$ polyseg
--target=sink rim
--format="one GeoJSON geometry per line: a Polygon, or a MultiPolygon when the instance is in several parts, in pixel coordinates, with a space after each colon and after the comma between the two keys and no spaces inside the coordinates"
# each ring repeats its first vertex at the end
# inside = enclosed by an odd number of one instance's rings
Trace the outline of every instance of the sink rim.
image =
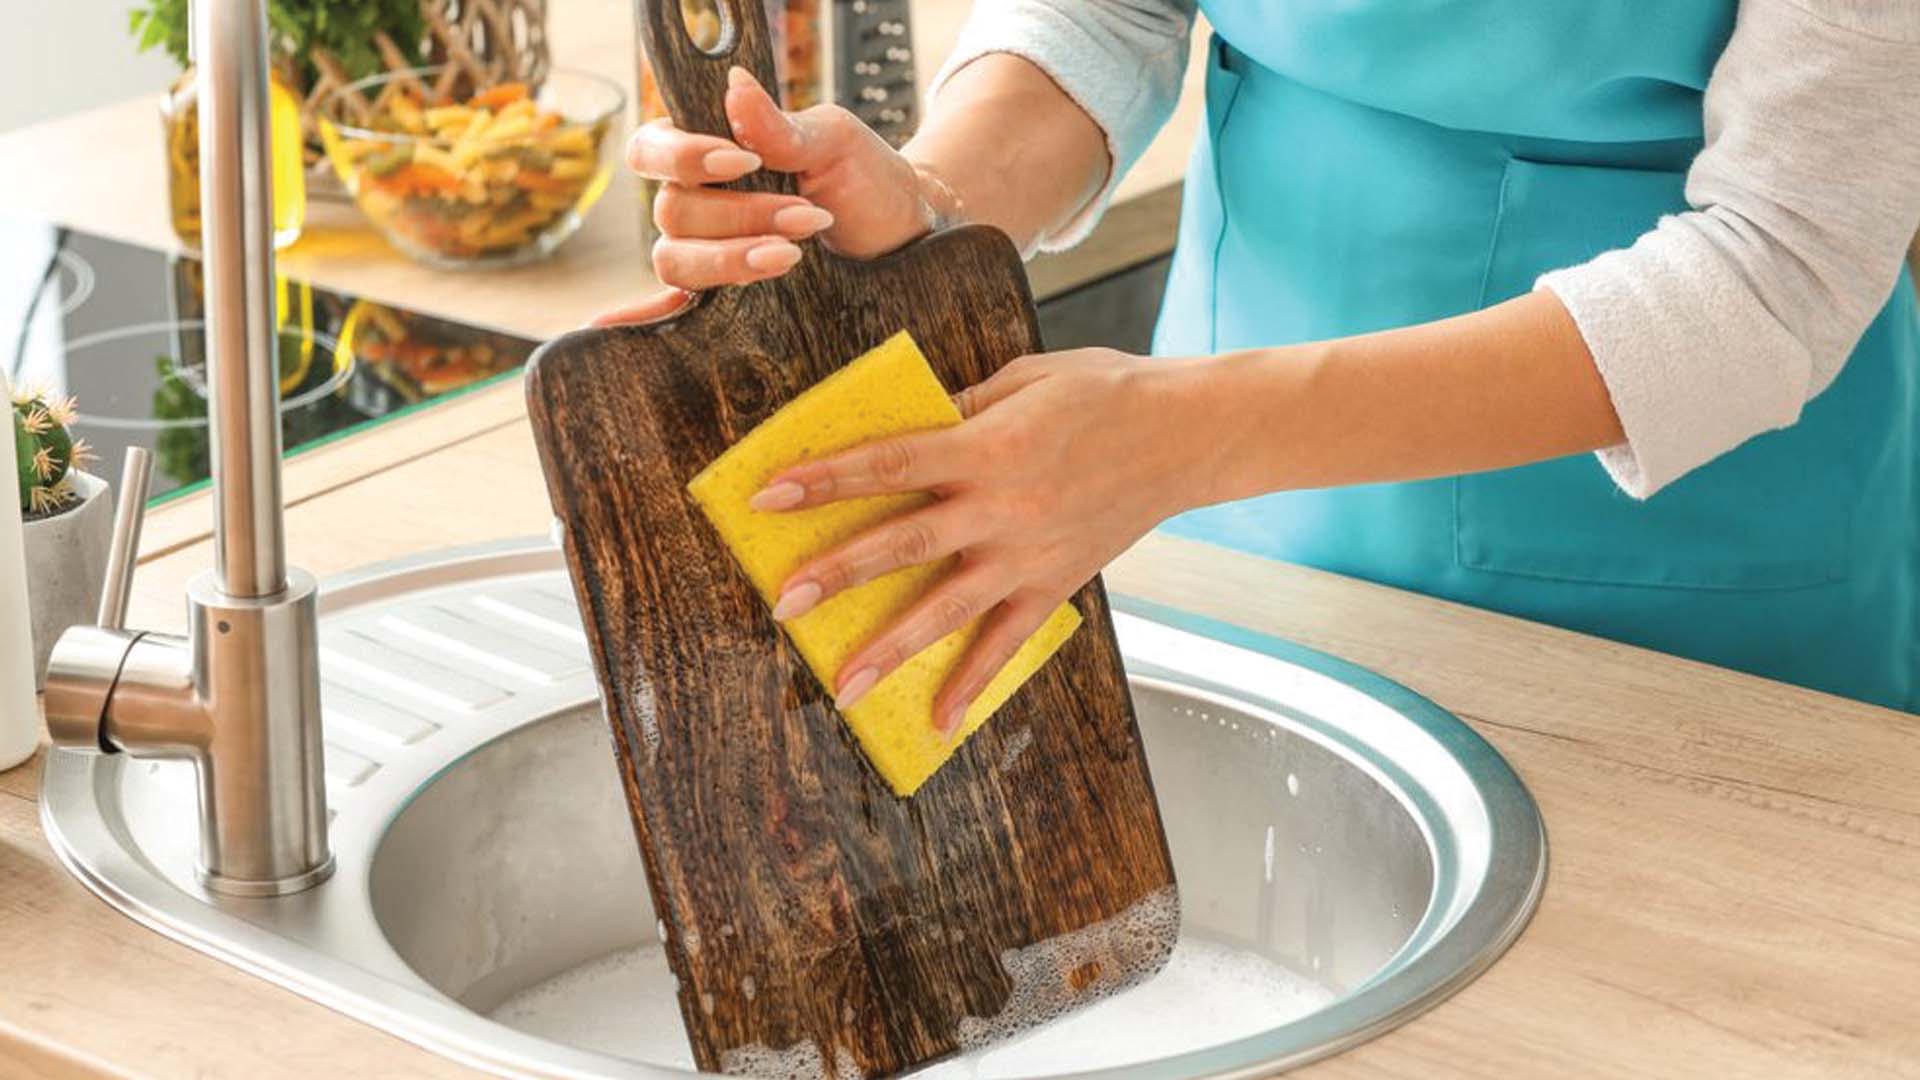
{"type": "MultiPolygon", "coordinates": [[[[1183,690],[1218,693],[1241,710],[1278,713],[1368,771],[1399,800],[1426,835],[1434,859],[1434,897],[1400,951],[1365,981],[1322,1009],[1246,1038],[1126,1068],[1067,1074],[1055,1080],[1124,1076],[1138,1080],[1179,1077],[1242,1078],[1268,1075],[1344,1052],[1404,1024],[1435,1007],[1486,972],[1526,930],[1544,892],[1549,866],[1546,826],[1531,792],[1499,751],[1451,712],[1391,678],[1340,658],[1245,627],[1133,597],[1116,594],[1111,601],[1116,614],[1230,647],[1244,677],[1258,678],[1259,669],[1282,663],[1333,681],[1394,712],[1436,740],[1484,801],[1489,832],[1481,878],[1451,909],[1438,902],[1449,884],[1463,888],[1457,860],[1442,857],[1459,838],[1434,834],[1435,810],[1392,762],[1345,729],[1246,689],[1217,687],[1186,672],[1172,682],[1183,690]]],[[[1129,675],[1158,668],[1127,662],[1129,675]]]]}
{"type": "MultiPolygon", "coordinates": [[[[1479,976],[1519,937],[1537,906],[1547,874],[1546,829],[1531,795],[1499,752],[1454,715],[1396,682],[1337,658],[1238,626],[1117,595],[1114,606],[1131,677],[1217,698],[1239,711],[1278,717],[1365,770],[1398,798],[1425,835],[1434,863],[1434,895],[1401,951],[1370,977],[1323,1009],[1246,1038],[1150,1062],[1073,1074],[1080,1077],[1258,1076],[1338,1053],[1413,1019],[1479,976]],[[1303,682],[1358,697],[1432,741],[1422,752],[1453,766],[1483,807],[1488,833],[1483,852],[1461,850],[1462,837],[1435,830],[1439,798],[1397,762],[1350,731],[1249,688],[1303,682]],[[1150,647],[1198,653],[1177,669],[1134,655],[1150,647]],[[1472,882],[1462,879],[1461,860],[1485,863],[1472,882]]],[[[583,698],[572,683],[534,701],[521,715],[462,734],[457,750],[441,741],[413,756],[438,762],[432,770],[399,773],[408,794],[341,819],[353,838],[340,852],[343,873],[303,901],[229,901],[192,888],[144,858],[119,815],[101,812],[102,794],[117,802],[121,770],[131,759],[54,751],[43,766],[42,825],[62,865],[111,905],[160,933],[456,1061],[491,1071],[548,1075],[682,1077],[695,1074],[618,1058],[528,1035],[470,1011],[411,971],[378,927],[366,885],[389,825],[440,769],[521,728],[598,700],[590,673],[583,698]],[[262,923],[289,923],[301,904],[356,909],[378,943],[355,942],[365,954],[348,959],[262,923]]],[[[419,554],[334,576],[321,586],[321,617],[443,586],[563,569],[562,555],[546,538],[527,538],[419,554]]]]}

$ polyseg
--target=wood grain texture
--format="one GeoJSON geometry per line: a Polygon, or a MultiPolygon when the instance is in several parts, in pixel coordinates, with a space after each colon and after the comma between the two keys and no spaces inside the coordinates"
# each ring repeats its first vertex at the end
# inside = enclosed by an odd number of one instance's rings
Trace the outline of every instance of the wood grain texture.
{"type": "MultiPolygon", "coordinates": [[[[788,400],[904,326],[921,343],[948,387],[972,384],[1039,343],[1016,251],[1001,233],[978,228],[937,235],[883,260],[853,264],[813,249],[801,270],[778,281],[708,294],[698,306],[665,323],[567,335],[537,354],[527,382],[534,429],[621,756],[627,791],[697,1059],[709,1070],[725,1066],[732,1048],[813,1043],[828,1057],[845,1052],[865,1076],[889,1074],[958,1050],[961,1018],[997,1015],[1011,992],[1000,954],[1107,920],[1171,885],[1173,875],[1103,595],[1096,582],[1074,600],[1089,624],[911,800],[897,800],[866,762],[817,682],[684,489],[694,474],[788,400]],[[1005,733],[1031,729],[1023,772],[1053,778],[1046,786],[1003,784],[997,766],[1009,749],[1005,733]]],[[[1158,968],[1171,940],[1116,944],[1096,971],[1061,972],[1086,997],[1158,968]]]]}
{"type": "MultiPolygon", "coordinates": [[[[527,376],[530,413],[618,749],[632,815],[696,1060],[706,1069],[766,1068],[739,1055],[769,1047],[830,1076],[892,1074],[961,1050],[964,1019],[999,1017],[1017,994],[1073,1002],[1112,992],[1157,971],[1171,951],[1173,924],[1161,935],[1103,937],[1088,963],[1051,973],[1044,986],[1014,986],[1001,956],[1113,920],[1141,903],[1173,904],[1173,871],[1103,592],[1095,581],[1074,599],[1087,625],[910,801],[894,798],[685,489],[694,475],[789,400],[903,328],[914,335],[949,389],[970,385],[1041,344],[1019,253],[1001,232],[977,226],[930,236],[878,261],[847,261],[811,243],[801,264],[780,279],[706,293],[691,308],[660,324],[568,334],[537,353],[527,376]],[[1047,787],[1003,783],[1004,732],[1031,730],[1025,774],[1054,778],[1047,787]]],[[[701,53],[686,36],[677,3],[647,0],[637,7],[640,34],[674,121],[685,130],[729,134],[723,103],[729,66],[739,64],[772,85],[773,51],[761,4],[724,0],[724,57],[701,53]]],[[[735,186],[790,193],[792,177],[763,169],[735,186]]]]}

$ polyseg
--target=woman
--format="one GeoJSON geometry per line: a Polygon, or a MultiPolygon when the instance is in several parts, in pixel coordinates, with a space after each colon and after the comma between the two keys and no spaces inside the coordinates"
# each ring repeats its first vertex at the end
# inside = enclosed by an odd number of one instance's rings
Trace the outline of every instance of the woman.
{"type": "MultiPolygon", "coordinates": [[[[959,555],[954,573],[842,668],[834,689],[848,703],[913,653],[980,615],[986,624],[936,703],[936,722],[947,726],[1055,604],[1163,519],[1172,532],[1397,585],[1917,712],[1920,705],[1920,324],[1902,255],[1920,217],[1920,5],[1860,0],[1532,0],[1202,0],[1216,35],[1207,53],[1207,120],[1187,175],[1180,237],[1151,361],[1100,349],[1027,357],[960,395],[965,424],[867,446],[775,476],[755,504],[775,512],[884,491],[933,490],[943,498],[816,559],[787,582],[775,614],[791,619],[838,590],[909,563],[959,555]]],[[[631,142],[630,164],[667,184],[656,205],[658,276],[682,290],[775,276],[794,266],[809,235],[856,257],[882,253],[948,221],[991,222],[1028,250],[1068,246],[1091,228],[1114,185],[1170,113],[1188,51],[1193,0],[985,0],[936,83],[923,130],[897,154],[836,108],[785,115],[739,70],[726,99],[735,142],[648,125],[631,142]],[[799,198],[737,193],[711,187],[762,167],[798,173],[799,198]]],[[[603,321],[655,318],[684,299],[670,292],[603,321]]]]}

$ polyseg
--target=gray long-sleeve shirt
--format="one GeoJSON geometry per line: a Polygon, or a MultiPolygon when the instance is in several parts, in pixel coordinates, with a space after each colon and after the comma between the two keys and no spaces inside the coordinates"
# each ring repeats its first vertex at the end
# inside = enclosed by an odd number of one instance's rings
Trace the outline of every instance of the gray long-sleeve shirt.
{"type": "MultiPolygon", "coordinates": [[[[1920,0],[1742,0],[1732,37],[1712,73],[1704,98],[1706,143],[1686,176],[1687,212],[1664,217],[1634,245],[1543,276],[1538,284],[1561,298],[1585,337],[1626,433],[1626,444],[1599,452],[1600,460],[1623,490],[1642,498],[1756,435],[1795,423],[1804,404],[1831,384],[1866,326],[1885,303],[1920,218],[1920,0]]],[[[973,58],[995,51],[1020,55],[1044,69],[1106,132],[1114,168],[1103,191],[1041,247],[1068,247],[1092,228],[1118,181],[1169,117],[1180,88],[1194,20],[1193,0],[980,0],[936,85],[973,58]]]]}

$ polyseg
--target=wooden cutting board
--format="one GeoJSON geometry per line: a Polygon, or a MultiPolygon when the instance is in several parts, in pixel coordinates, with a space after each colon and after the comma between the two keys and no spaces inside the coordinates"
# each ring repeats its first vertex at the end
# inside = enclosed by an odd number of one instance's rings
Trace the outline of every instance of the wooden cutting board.
{"type": "MultiPolygon", "coordinates": [[[[930,236],[884,259],[856,263],[809,244],[804,262],[780,280],[709,292],[671,321],[565,335],[535,354],[527,381],[534,432],[600,680],[636,832],[695,1057],[702,1069],[838,1076],[888,1076],[1008,1032],[1146,977],[1164,962],[1178,924],[1173,872],[1103,592],[1097,580],[1073,598],[1086,624],[914,797],[897,799],[867,763],[830,701],[685,490],[692,476],[787,401],[903,327],[919,342],[950,390],[976,382],[1041,343],[1018,252],[1001,232],[974,226],[930,236]]],[[[731,57],[705,57],[684,38],[676,0],[642,0],[641,30],[666,100],[682,128],[724,134],[725,68],[739,62],[771,86],[772,68],[761,4],[726,1],[736,47],[731,57]]],[[[758,175],[752,186],[790,190],[788,177],[758,175]]]]}

